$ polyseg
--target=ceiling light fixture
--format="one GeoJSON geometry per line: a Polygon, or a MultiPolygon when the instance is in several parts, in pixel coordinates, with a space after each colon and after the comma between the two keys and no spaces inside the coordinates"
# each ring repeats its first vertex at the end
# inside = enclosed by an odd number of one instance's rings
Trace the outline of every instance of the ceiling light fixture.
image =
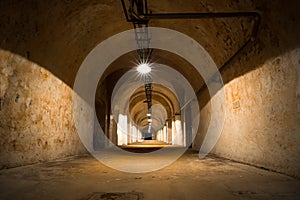
{"type": "Polygon", "coordinates": [[[151,72],[151,68],[149,64],[147,63],[142,63],[138,65],[137,70],[138,72],[145,75],[146,74],[150,73],[151,72]]]}

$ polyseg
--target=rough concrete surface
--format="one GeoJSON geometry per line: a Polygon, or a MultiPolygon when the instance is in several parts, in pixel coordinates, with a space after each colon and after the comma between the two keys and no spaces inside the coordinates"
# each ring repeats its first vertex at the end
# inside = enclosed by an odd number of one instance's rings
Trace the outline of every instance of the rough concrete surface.
{"type": "Polygon", "coordinates": [[[31,62],[24,58],[6,51],[0,50],[0,85],[1,89],[0,98],[1,102],[0,113],[0,168],[12,167],[60,158],[67,156],[74,155],[86,152],[79,139],[73,122],[72,97],[73,92],[68,86],[54,76],[48,71],[36,64],[31,62]]]}
{"type": "MultiPolygon", "coordinates": [[[[104,166],[89,155],[75,157],[34,165],[2,170],[0,172],[0,199],[20,199],[25,200],[29,199],[58,200],[72,200],[109,199],[124,200],[143,199],[148,200],[159,199],[198,200],[202,199],[206,200],[210,199],[217,200],[259,199],[263,200],[270,199],[278,200],[285,199],[295,200],[300,198],[300,194],[299,190],[300,184],[299,180],[280,174],[222,159],[210,157],[200,160],[196,151],[189,150],[186,154],[173,164],[159,171],[143,174],[132,174],[119,172],[104,166]]],[[[114,159],[118,159],[117,154],[114,159]]]]}
{"type": "MultiPolygon", "coordinates": [[[[297,107],[299,100],[297,96],[298,78],[299,62],[295,63],[293,60],[299,60],[299,51],[295,50],[284,55],[271,59],[259,68],[250,72],[231,81],[224,87],[226,98],[226,102],[223,108],[226,112],[226,117],[221,136],[212,153],[224,157],[235,160],[260,166],[295,176],[300,176],[300,122],[300,113],[297,107]]],[[[211,119],[210,120],[211,105],[208,103],[201,111],[200,129],[197,137],[194,143],[195,146],[200,145],[211,119]]],[[[212,98],[216,100],[220,99],[219,93],[212,98]]]]}
{"type": "MultiPolygon", "coordinates": [[[[120,2],[113,0],[61,0],[37,1],[1,0],[0,5],[0,161],[0,168],[12,167],[60,158],[85,152],[80,142],[72,121],[71,88],[80,65],[88,53],[98,44],[113,35],[132,28],[132,24],[126,22],[120,2]]],[[[216,155],[266,168],[294,176],[300,177],[300,70],[299,62],[300,30],[299,1],[265,0],[204,0],[168,1],[152,0],[150,7],[155,12],[211,12],[256,11],[261,14],[262,19],[256,39],[246,46],[240,54],[221,70],[226,92],[226,103],[222,108],[227,112],[225,125],[220,140],[213,151],[216,155]]],[[[135,189],[149,199],[156,197],[179,199],[187,198],[204,199],[211,196],[217,199],[259,198],[263,199],[278,198],[296,199],[299,195],[294,188],[294,180],[284,176],[221,160],[196,161],[187,156],[177,163],[159,172],[136,176],[121,173],[102,167],[87,156],[65,162],[56,162],[1,171],[1,187],[3,199],[16,196],[20,199],[86,198],[94,192],[129,192],[135,189]]],[[[254,19],[238,18],[240,19],[203,19],[151,20],[149,25],[173,29],[188,35],[201,44],[211,55],[219,68],[249,39],[254,19]]],[[[100,121],[110,120],[109,92],[107,88],[111,86],[130,68],[129,64],[132,58],[129,53],[115,66],[109,66],[106,83],[98,88],[100,110],[102,114],[100,121]]],[[[155,60],[167,64],[177,70],[189,79],[196,92],[205,85],[193,68],[173,54],[154,50],[155,60]]],[[[194,144],[195,150],[200,147],[210,120],[210,98],[199,92],[199,105],[202,105],[200,128],[194,144]]],[[[211,98],[218,99],[217,93],[211,98]]]]}
{"type": "MultiPolygon", "coordinates": [[[[262,14],[262,23],[256,41],[245,48],[241,55],[222,71],[222,76],[224,83],[224,87],[226,102],[221,109],[226,111],[225,123],[219,140],[212,153],[219,156],[235,160],[260,166],[295,176],[300,177],[300,113],[297,105],[299,105],[299,81],[300,55],[299,51],[300,41],[298,35],[300,34],[299,23],[299,12],[291,6],[297,2],[288,2],[292,4],[283,6],[280,2],[267,4],[268,9],[262,14]]],[[[200,126],[194,145],[194,149],[199,149],[207,130],[208,124],[213,120],[218,121],[219,119],[211,119],[212,108],[210,102],[214,100],[219,101],[220,97],[218,93],[211,97],[203,107],[201,111],[200,126]]],[[[205,99],[205,94],[200,94],[199,99],[205,99]]]]}

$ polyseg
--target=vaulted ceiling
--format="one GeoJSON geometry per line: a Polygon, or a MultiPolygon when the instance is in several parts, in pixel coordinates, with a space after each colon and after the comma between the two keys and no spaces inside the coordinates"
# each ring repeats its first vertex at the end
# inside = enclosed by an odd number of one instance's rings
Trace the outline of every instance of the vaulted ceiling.
{"type": "MultiPolygon", "coordinates": [[[[77,71],[84,59],[95,46],[111,36],[134,27],[126,21],[122,8],[121,1],[109,0],[49,0],[45,1],[31,0],[20,1],[16,0],[5,0],[0,2],[1,11],[0,16],[0,30],[6,30],[0,32],[0,48],[16,53],[40,65],[50,71],[72,88],[77,71]]],[[[188,35],[204,47],[219,68],[223,66],[245,43],[251,36],[255,19],[247,17],[232,17],[234,18],[180,19],[151,19],[148,26],[160,27],[172,29],[188,35]]],[[[149,0],[149,10],[154,13],[184,13],[191,12],[195,13],[206,12],[259,12],[262,16],[260,29],[267,29],[284,34],[284,31],[276,29],[276,25],[287,10],[279,1],[273,1],[233,0],[220,1],[216,0],[164,0],[149,0]]],[[[104,93],[109,96],[115,83],[128,70],[133,68],[132,59],[137,57],[136,52],[130,52],[121,56],[110,65],[100,80],[96,99],[100,101],[104,93]]],[[[171,67],[175,69],[188,79],[194,90],[198,91],[204,84],[203,80],[190,63],[183,58],[169,52],[161,50],[154,50],[152,56],[157,62],[171,67]]]]}

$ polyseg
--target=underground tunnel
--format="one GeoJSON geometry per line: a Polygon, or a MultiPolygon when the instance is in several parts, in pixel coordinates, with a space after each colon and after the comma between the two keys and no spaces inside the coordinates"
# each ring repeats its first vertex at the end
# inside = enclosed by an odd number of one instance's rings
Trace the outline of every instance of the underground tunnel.
{"type": "Polygon", "coordinates": [[[0,8],[0,199],[252,199],[298,199],[300,183],[300,58],[300,3],[295,0],[282,1],[234,0],[173,0],[58,0],[48,1],[26,0],[1,0],[0,8]]]}

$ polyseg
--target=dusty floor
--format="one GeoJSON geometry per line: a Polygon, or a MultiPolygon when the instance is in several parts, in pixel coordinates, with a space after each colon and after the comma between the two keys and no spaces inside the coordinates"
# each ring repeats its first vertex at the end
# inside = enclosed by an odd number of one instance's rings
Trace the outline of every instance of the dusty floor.
{"type": "Polygon", "coordinates": [[[300,199],[300,180],[296,179],[280,174],[233,162],[226,160],[209,157],[203,160],[199,160],[197,152],[190,150],[175,163],[161,170],[155,172],[143,174],[132,174],[120,172],[109,168],[103,165],[89,155],[74,157],[58,161],[21,167],[3,170],[0,171],[0,199],[30,199],[57,200],[55,199],[72,200],[90,200],[111,199],[120,200],[147,199],[151,200],[158,199],[211,199],[215,200],[220,199],[224,200],[229,199],[300,199]]]}

